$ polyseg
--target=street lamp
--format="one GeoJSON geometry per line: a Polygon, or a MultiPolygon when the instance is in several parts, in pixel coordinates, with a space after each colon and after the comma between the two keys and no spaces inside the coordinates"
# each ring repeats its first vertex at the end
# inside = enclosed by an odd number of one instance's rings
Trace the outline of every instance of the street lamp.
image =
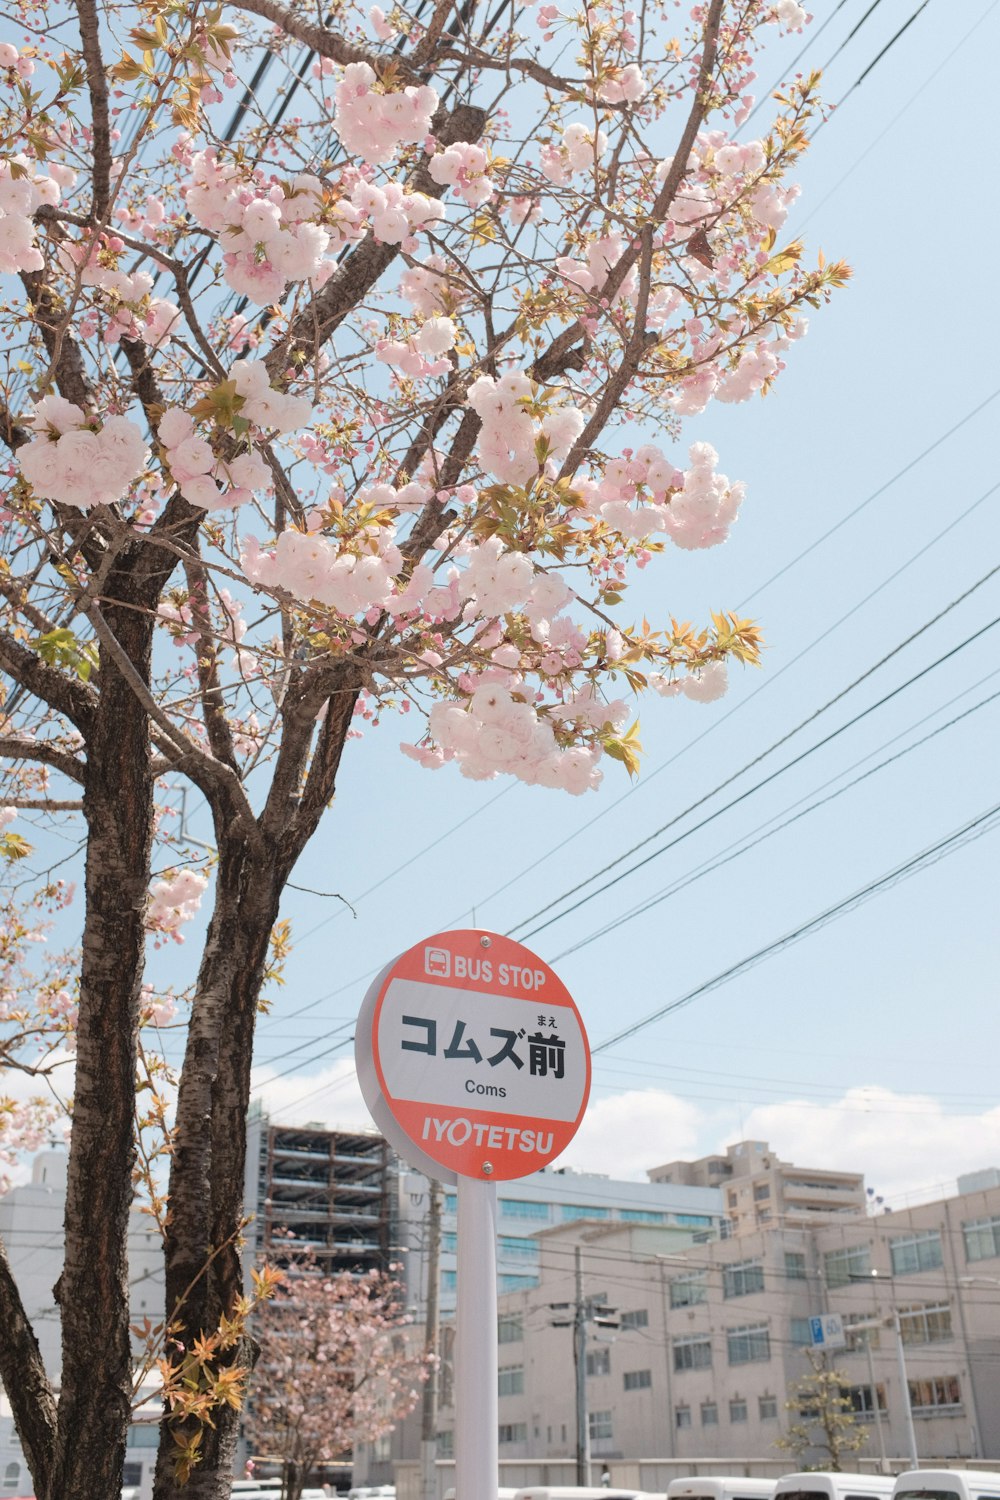
{"type": "MultiPolygon", "coordinates": [[[[902,1396],[907,1441],[912,1468],[917,1469],[919,1465],[919,1459],[909,1388],[899,1313],[895,1305],[891,1303],[891,1316],[851,1325],[853,1333],[872,1328],[892,1326],[895,1332],[897,1360],[902,1396]]],[[[878,1271],[873,1268],[870,1274],[873,1279],[878,1277],[878,1271]]],[[[875,1397],[877,1407],[877,1389],[875,1397]]]]}

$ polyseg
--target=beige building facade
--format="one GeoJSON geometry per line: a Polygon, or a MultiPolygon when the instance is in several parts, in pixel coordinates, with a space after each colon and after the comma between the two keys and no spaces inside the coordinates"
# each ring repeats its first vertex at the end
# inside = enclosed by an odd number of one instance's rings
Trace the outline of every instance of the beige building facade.
{"type": "MultiPolygon", "coordinates": [[[[614,1309],[615,1328],[588,1322],[586,1403],[593,1460],[714,1460],[735,1469],[783,1458],[775,1442],[798,1416],[785,1410],[790,1386],[808,1371],[813,1318],[828,1312],[841,1315],[848,1346],[831,1356],[868,1437],[860,1458],[877,1467],[882,1449],[892,1469],[908,1467],[905,1399],[900,1379],[894,1320],[899,1317],[909,1399],[920,1460],[1000,1461],[1000,1186],[903,1211],[869,1216],[864,1209],[863,1183],[853,1212],[813,1211],[802,1228],[776,1217],[756,1227],[740,1221],[736,1235],[680,1249],[653,1226],[578,1221],[539,1232],[539,1285],[500,1299],[499,1431],[501,1460],[552,1462],[573,1455],[575,1440],[572,1306],[575,1301],[575,1256],[579,1247],[585,1297],[593,1307],[614,1309]]],[[[449,1456],[454,1416],[446,1404],[441,1413],[441,1457],[449,1456]]],[[[761,1167],[762,1173],[786,1173],[781,1163],[761,1167]]],[[[786,1169],[804,1180],[819,1176],[786,1169]]]]}

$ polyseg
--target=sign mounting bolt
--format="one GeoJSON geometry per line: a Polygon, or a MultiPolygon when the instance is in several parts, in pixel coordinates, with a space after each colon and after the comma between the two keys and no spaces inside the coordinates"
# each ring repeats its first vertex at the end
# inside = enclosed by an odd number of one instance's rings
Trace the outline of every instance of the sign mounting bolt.
{"type": "Polygon", "coordinates": [[[493,1174],[493,1165],[489,1162],[484,1162],[482,1165],[482,1171],[484,1175],[489,1176],[493,1174]]]}
{"type": "Polygon", "coordinates": [[[491,948],[491,938],[485,935],[480,938],[480,945],[484,948],[491,948]]]}

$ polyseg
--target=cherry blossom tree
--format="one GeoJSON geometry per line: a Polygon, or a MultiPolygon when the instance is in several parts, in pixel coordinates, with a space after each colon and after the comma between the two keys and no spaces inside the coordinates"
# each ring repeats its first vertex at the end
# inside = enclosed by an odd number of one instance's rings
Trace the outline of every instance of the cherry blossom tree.
{"type": "Polygon", "coordinates": [[[407,1323],[399,1285],[389,1276],[372,1270],[359,1278],[345,1272],[327,1277],[315,1263],[299,1259],[286,1270],[284,1280],[254,1316],[253,1329],[261,1347],[247,1413],[248,1437],[255,1455],[282,1463],[283,1500],[297,1500],[309,1474],[321,1463],[349,1457],[357,1441],[376,1441],[414,1408],[427,1370],[427,1358],[406,1339],[407,1323]]]}
{"type": "Polygon", "coordinates": [[[170,1181],[150,1205],[163,1231],[167,1313],[161,1365],[166,1391],[156,1495],[225,1496],[254,1352],[240,1262],[245,1121],[259,992],[283,935],[281,894],[334,793],[346,741],[393,710],[405,726],[404,751],[426,767],[482,780],[504,774],[578,795],[597,785],[610,758],[635,771],[639,748],[631,700],[646,690],[710,701],[724,691],[729,663],[757,660],[755,625],[722,612],[702,626],[629,620],[627,580],[668,548],[697,549],[724,541],[744,499],[707,442],[680,440],[684,420],[770,390],[813,309],[848,275],[781,234],[798,189],[790,179],[818,110],[817,77],[800,77],[776,98],[768,131],[745,139],[758,47],[807,20],[796,0],[709,0],[689,12],[604,0],[588,5],[339,4],[324,13],[300,1],[26,0],[0,40],[0,253],[4,374],[0,663],[12,686],[0,710],[0,753],[14,780],[3,851],[34,869],[18,815],[41,824],[40,882],[47,822],[76,820],[85,849],[65,1262],[59,1285],[62,1355],[58,1393],[45,1372],[14,1281],[0,1259],[0,1369],[40,1498],[105,1500],[119,1482],[136,1379],[129,1329],[126,1229],[146,1124],[160,1130],[170,1181]],[[176,939],[200,905],[209,919],[183,1015],[187,1038],[173,1115],[136,1109],[145,1056],[139,1026],[161,1007],[144,986],[148,951],[176,939]],[[169,810],[185,786],[204,797],[215,829],[213,856],[170,833],[169,810]]]}

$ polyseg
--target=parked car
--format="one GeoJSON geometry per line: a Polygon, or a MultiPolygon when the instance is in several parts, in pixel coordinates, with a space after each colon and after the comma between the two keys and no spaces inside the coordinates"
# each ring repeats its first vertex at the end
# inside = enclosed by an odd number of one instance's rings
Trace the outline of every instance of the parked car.
{"type": "Polygon", "coordinates": [[[817,1471],[813,1472],[797,1472],[782,1476],[775,1487],[773,1500],[887,1500],[892,1495],[895,1482],[894,1476],[846,1472],[817,1471]]]}
{"type": "Polygon", "coordinates": [[[896,1478],[891,1500],[1000,1500],[1000,1471],[964,1469],[907,1470],[896,1478]]]}

